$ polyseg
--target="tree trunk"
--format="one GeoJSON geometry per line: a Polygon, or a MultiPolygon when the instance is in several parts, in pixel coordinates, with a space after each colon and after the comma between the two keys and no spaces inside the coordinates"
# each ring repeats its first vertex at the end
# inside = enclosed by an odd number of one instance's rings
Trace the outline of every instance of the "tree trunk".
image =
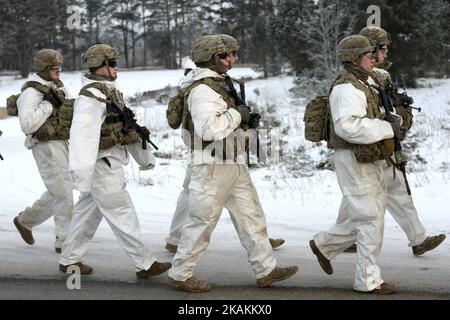
{"type": "Polygon", "coordinates": [[[74,30],[72,33],[72,71],[75,71],[76,69],[76,61],[77,57],[76,50],[76,36],[74,30]]]}
{"type": "Polygon", "coordinates": [[[142,14],[142,18],[143,34],[143,64],[144,68],[147,67],[147,41],[148,29],[145,18],[145,5],[146,1],[144,0],[141,1],[142,14]]]}
{"type": "Polygon", "coordinates": [[[99,14],[100,13],[96,12],[96,18],[95,16],[96,24],[96,43],[100,43],[100,23],[99,14]]]}

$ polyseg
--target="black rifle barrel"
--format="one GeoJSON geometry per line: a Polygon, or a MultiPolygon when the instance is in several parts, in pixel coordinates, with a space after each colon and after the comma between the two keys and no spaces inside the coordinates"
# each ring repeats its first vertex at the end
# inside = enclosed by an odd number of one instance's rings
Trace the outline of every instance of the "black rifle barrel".
{"type": "MultiPolygon", "coordinates": [[[[393,108],[392,102],[388,96],[388,89],[381,89],[380,87],[380,94],[385,111],[387,116],[391,116],[391,115],[394,110],[394,106],[393,108]]],[[[397,168],[401,171],[404,178],[405,183],[408,195],[411,195],[411,192],[407,178],[406,171],[406,161],[402,161],[402,162],[397,164],[397,168]]],[[[402,148],[401,143],[399,138],[394,137],[395,147],[394,146],[394,151],[398,152],[402,152],[402,148]]]]}

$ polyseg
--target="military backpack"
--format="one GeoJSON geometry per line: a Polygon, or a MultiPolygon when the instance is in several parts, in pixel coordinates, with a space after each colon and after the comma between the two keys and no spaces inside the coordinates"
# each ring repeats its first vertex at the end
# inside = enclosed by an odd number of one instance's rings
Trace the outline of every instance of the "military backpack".
{"type": "MultiPolygon", "coordinates": [[[[170,101],[166,112],[169,125],[172,129],[178,129],[181,125],[183,129],[182,136],[184,143],[193,150],[198,147],[195,142],[195,138],[194,127],[191,114],[187,106],[187,99],[192,90],[198,86],[203,84],[209,87],[222,97],[222,99],[227,103],[227,108],[231,108],[237,105],[235,98],[231,92],[231,88],[226,84],[226,80],[224,78],[216,77],[205,77],[194,82],[185,88],[179,90],[176,96],[173,97],[170,101]]],[[[234,158],[235,159],[240,150],[238,145],[241,145],[238,141],[243,140],[243,150],[248,151],[250,143],[250,139],[248,135],[244,134],[244,138],[240,136],[241,132],[235,131],[234,137],[228,137],[233,139],[233,150],[228,150],[227,145],[227,138],[222,141],[223,146],[222,150],[213,149],[212,156],[218,155],[217,156],[226,160],[234,158]]],[[[205,149],[215,142],[202,140],[200,148],[205,149]]],[[[247,130],[240,125],[240,129],[247,130]]]]}
{"type": "Polygon", "coordinates": [[[329,132],[329,125],[330,117],[328,105],[328,96],[318,96],[308,103],[305,109],[304,118],[304,131],[305,139],[312,142],[319,142],[324,140],[327,141],[329,132]]]}
{"type": "MultiPolygon", "coordinates": [[[[17,102],[21,94],[16,94],[18,95],[11,95],[11,96],[7,98],[7,114],[10,116],[18,116],[18,111],[17,102]]],[[[23,93],[26,89],[31,88],[33,88],[43,94],[48,94],[50,90],[50,88],[36,81],[28,81],[23,85],[21,89],[21,93],[23,93]]]]}

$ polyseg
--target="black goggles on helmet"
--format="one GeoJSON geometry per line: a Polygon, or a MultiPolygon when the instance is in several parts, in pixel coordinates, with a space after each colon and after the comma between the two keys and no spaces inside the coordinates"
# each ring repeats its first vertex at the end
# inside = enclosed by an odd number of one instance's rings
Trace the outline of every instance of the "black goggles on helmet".
{"type": "Polygon", "coordinates": [[[237,52],[235,49],[234,51],[228,52],[224,52],[217,55],[219,58],[220,59],[224,59],[228,58],[228,56],[232,55],[237,56],[237,52]]]}
{"type": "Polygon", "coordinates": [[[118,64],[117,60],[110,59],[112,60],[107,60],[107,65],[112,68],[116,68],[118,65],[118,64]]]}

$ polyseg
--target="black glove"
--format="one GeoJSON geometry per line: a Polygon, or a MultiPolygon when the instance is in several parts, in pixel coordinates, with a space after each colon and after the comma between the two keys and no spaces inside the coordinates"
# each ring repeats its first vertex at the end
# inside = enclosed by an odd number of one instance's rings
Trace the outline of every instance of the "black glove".
{"type": "Polygon", "coordinates": [[[258,113],[251,113],[249,123],[248,123],[250,128],[254,129],[258,129],[260,125],[261,117],[262,116],[258,113]]]}
{"type": "Polygon", "coordinates": [[[392,115],[388,115],[390,116],[386,116],[385,121],[389,122],[393,130],[394,134],[394,138],[400,139],[401,137],[401,124],[400,126],[401,119],[402,118],[398,117],[392,115]]]}
{"type": "Polygon", "coordinates": [[[51,103],[53,107],[58,108],[62,106],[62,102],[54,89],[50,89],[48,93],[44,95],[44,100],[45,100],[51,103]]]}
{"type": "Polygon", "coordinates": [[[241,124],[248,124],[250,120],[250,108],[247,106],[243,106],[237,106],[233,108],[240,113],[241,117],[241,124]]]}

